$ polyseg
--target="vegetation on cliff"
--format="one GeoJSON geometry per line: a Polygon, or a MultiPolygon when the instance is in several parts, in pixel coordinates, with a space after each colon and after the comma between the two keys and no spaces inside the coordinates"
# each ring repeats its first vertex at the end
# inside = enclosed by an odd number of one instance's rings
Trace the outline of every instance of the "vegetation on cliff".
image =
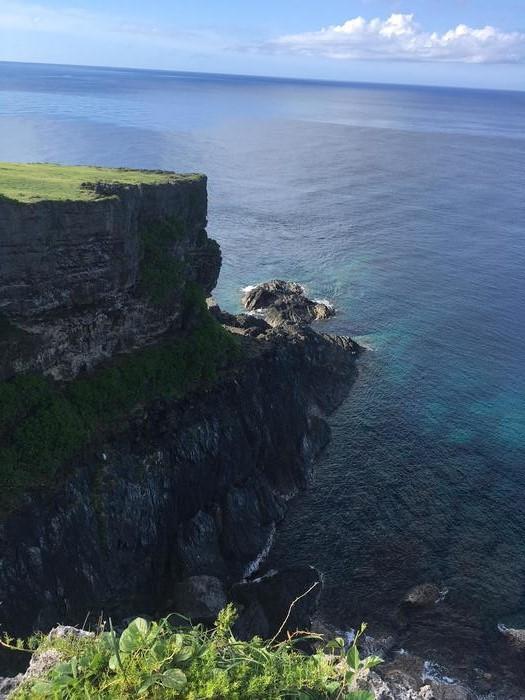
{"type": "MultiPolygon", "coordinates": [[[[231,357],[237,346],[234,339],[207,312],[203,290],[209,280],[202,280],[185,243],[185,223],[174,215],[168,218],[159,215],[159,221],[152,221],[138,233],[141,245],[137,285],[132,295],[157,307],[163,307],[166,315],[166,334],[154,344],[137,351],[130,342],[130,352],[114,356],[103,365],[68,382],[58,382],[40,373],[21,373],[0,383],[0,512],[12,508],[24,492],[51,482],[60,467],[122,425],[134,410],[158,398],[181,397],[194,388],[212,382],[218,371],[231,357]],[[169,337],[169,325],[178,317],[177,336],[169,337]]],[[[0,163],[0,197],[26,202],[61,200],[89,200],[98,196],[94,183],[105,185],[111,183],[136,185],[184,182],[201,176],[182,176],[167,172],[61,166],[48,164],[24,164],[0,163]]],[[[24,335],[7,317],[0,316],[0,340],[6,348],[16,333],[24,335]]],[[[95,345],[97,340],[91,337],[89,323],[77,331],[85,334],[84,349],[95,345]]],[[[190,251],[211,244],[202,230],[202,237],[190,251]]],[[[194,194],[191,187],[186,196],[190,199],[194,194]]]]}
{"type": "Polygon", "coordinates": [[[138,617],[119,635],[112,629],[89,635],[70,633],[59,637],[53,635],[32,641],[36,646],[35,659],[51,651],[55,662],[46,675],[30,674],[13,695],[13,700],[49,699],[64,700],[90,699],[162,698],[250,700],[305,699],[374,700],[370,693],[354,689],[357,673],[381,663],[378,657],[360,658],[357,643],[364,625],[347,650],[341,638],[325,644],[321,636],[299,632],[282,641],[254,639],[248,642],[238,641],[231,630],[236,610],[229,604],[220,614],[213,629],[209,630],[200,625],[176,624],[173,616],[156,623],[138,617]],[[306,643],[316,646],[314,653],[306,654],[299,649],[306,643]]]}
{"type": "Polygon", "coordinates": [[[24,491],[49,482],[63,463],[76,456],[98,438],[119,427],[134,409],[158,398],[179,398],[197,387],[209,385],[237,351],[237,345],[233,336],[223,329],[207,312],[201,290],[190,284],[187,288],[187,309],[194,329],[186,335],[173,340],[167,338],[157,345],[114,358],[110,364],[67,383],[59,383],[40,375],[19,375],[0,384],[0,510],[10,509],[24,491]]]}
{"type": "Polygon", "coordinates": [[[112,184],[132,185],[149,184],[160,184],[191,179],[200,176],[192,175],[182,175],[161,171],[134,170],[121,168],[104,168],[92,166],[65,166],[53,164],[0,163],[0,196],[17,201],[30,203],[45,200],[61,201],[66,200],[92,200],[101,196],[95,192],[93,185],[100,182],[112,184]]]}
{"type": "Polygon", "coordinates": [[[142,249],[139,287],[141,292],[146,295],[151,302],[160,306],[167,305],[179,287],[183,286],[185,279],[183,275],[184,267],[183,263],[170,254],[170,247],[183,235],[183,225],[176,218],[170,218],[150,225],[141,232],[141,243],[142,249]]]}

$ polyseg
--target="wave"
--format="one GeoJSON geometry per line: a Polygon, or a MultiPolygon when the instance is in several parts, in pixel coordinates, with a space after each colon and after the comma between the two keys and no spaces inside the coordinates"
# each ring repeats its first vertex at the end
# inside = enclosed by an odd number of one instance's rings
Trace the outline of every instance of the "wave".
{"type": "Polygon", "coordinates": [[[445,675],[443,668],[436,663],[430,660],[425,660],[423,666],[421,677],[422,681],[432,681],[443,684],[450,685],[458,684],[458,680],[452,677],[445,675]]]}
{"type": "Polygon", "coordinates": [[[325,298],[314,298],[313,301],[314,303],[323,304],[330,308],[331,310],[335,309],[335,305],[329,300],[325,298]]]}
{"type": "Polygon", "coordinates": [[[275,537],[276,529],[275,524],[272,524],[272,527],[267,542],[262,550],[253,561],[248,564],[243,573],[242,581],[245,581],[258,571],[261,565],[267,557],[271,549],[275,537]]]}

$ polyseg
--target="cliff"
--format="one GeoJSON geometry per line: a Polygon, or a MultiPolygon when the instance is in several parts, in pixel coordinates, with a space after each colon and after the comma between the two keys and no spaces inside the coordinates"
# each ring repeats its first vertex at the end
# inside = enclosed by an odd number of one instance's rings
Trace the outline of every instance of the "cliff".
{"type": "Polygon", "coordinates": [[[261,338],[243,338],[244,357],[238,366],[223,374],[212,389],[196,392],[181,401],[160,399],[134,414],[123,432],[105,441],[79,462],[70,463],[61,482],[46,494],[32,493],[24,505],[0,524],[0,580],[1,620],[6,630],[47,629],[58,620],[80,621],[89,610],[103,610],[116,616],[129,614],[129,610],[179,609],[175,583],[203,573],[220,579],[226,590],[245,575],[250,565],[267,546],[278,521],[283,517],[288,499],[305,481],[309,466],[328,440],[329,430],[321,415],[336,407],[353,374],[352,357],[337,341],[306,331],[265,332],[261,338]],[[327,380],[327,365],[333,373],[327,380]]]}
{"type": "MultiPolygon", "coordinates": [[[[352,382],[358,346],[348,338],[330,337],[291,323],[275,329],[259,318],[203,308],[203,299],[215,285],[220,267],[220,248],[206,236],[206,178],[155,173],[161,182],[82,183],[77,198],[24,199],[0,198],[0,307],[3,315],[0,396],[0,622],[4,630],[17,634],[51,627],[58,621],[80,623],[88,611],[122,617],[138,610],[189,609],[205,588],[204,604],[211,608],[210,590],[219,602],[236,595],[258,620],[240,619],[246,634],[269,624],[265,610],[247,603],[252,591],[237,584],[257,566],[293,493],[305,483],[311,463],[330,437],[324,416],[338,406],[352,382]]],[[[300,590],[300,571],[285,580],[289,590],[300,590]]],[[[140,180],[140,172],[125,177],[140,180]]]]}
{"type": "Polygon", "coordinates": [[[22,372],[37,371],[61,379],[72,378],[82,371],[88,371],[104,359],[151,344],[170,329],[179,329],[184,321],[184,302],[188,284],[194,282],[207,293],[215,286],[220,268],[220,250],[216,243],[208,238],[205,231],[207,212],[206,178],[202,176],[177,176],[168,172],[158,184],[84,183],[77,199],[22,201],[0,197],[0,379],[22,372]],[[91,199],[83,199],[85,191],[91,193],[91,199]]]}

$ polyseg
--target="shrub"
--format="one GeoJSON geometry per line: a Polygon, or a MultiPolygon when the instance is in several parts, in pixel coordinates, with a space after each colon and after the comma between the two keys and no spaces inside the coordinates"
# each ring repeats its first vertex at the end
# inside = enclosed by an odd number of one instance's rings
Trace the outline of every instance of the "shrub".
{"type": "Polygon", "coordinates": [[[173,257],[171,249],[173,245],[182,234],[183,226],[177,219],[172,218],[150,225],[141,232],[141,259],[139,291],[147,297],[154,304],[160,306],[168,305],[175,291],[180,290],[184,284],[184,264],[173,257]]]}
{"type": "Polygon", "coordinates": [[[161,698],[249,700],[306,699],[373,700],[373,694],[352,690],[356,673],[362,669],[371,668],[382,661],[377,657],[360,658],[357,644],[363,625],[348,650],[340,638],[326,645],[320,636],[298,633],[279,643],[265,642],[258,638],[243,642],[236,639],[230,630],[236,613],[229,604],[220,614],[213,629],[208,630],[201,626],[176,626],[167,618],[155,623],[138,617],[119,635],[113,629],[102,631],[91,637],[68,636],[60,639],[44,638],[37,653],[50,648],[58,650],[62,659],[45,677],[26,681],[13,695],[13,700],[48,699],[62,700],[91,699],[161,698]],[[317,642],[316,652],[309,655],[299,651],[297,644],[306,640],[317,642]]]}
{"type": "Polygon", "coordinates": [[[43,376],[19,375],[0,384],[0,511],[12,507],[23,492],[30,488],[49,483],[61,465],[78,454],[96,438],[124,425],[132,409],[158,398],[179,398],[195,388],[208,386],[216,379],[218,371],[239,353],[235,338],[222,328],[204,309],[201,294],[198,301],[192,296],[193,312],[198,326],[182,339],[165,341],[159,345],[116,358],[110,365],[95,370],[92,374],[61,384],[43,376]]]}

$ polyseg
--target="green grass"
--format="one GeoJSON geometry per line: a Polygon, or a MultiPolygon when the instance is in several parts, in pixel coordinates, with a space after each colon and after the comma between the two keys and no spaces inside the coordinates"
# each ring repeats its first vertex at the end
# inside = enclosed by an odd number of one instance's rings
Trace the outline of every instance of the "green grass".
{"type": "Polygon", "coordinates": [[[357,641],[364,630],[363,625],[350,649],[345,649],[342,638],[326,643],[321,636],[297,633],[284,642],[266,641],[256,638],[248,642],[238,641],[231,632],[236,610],[229,604],[220,614],[214,628],[208,631],[201,626],[175,626],[169,618],[153,623],[141,618],[134,619],[120,635],[112,631],[100,631],[92,637],[41,638],[37,653],[50,649],[58,651],[62,660],[45,677],[25,682],[11,697],[15,700],[103,700],[121,700],[141,698],[200,700],[373,700],[373,694],[354,690],[354,679],[358,672],[375,667],[382,660],[377,657],[360,658],[357,641]],[[309,654],[301,653],[297,644],[316,643],[316,653],[309,654]]]}
{"type": "Polygon", "coordinates": [[[141,262],[139,291],[148,297],[151,303],[158,306],[165,306],[169,304],[175,294],[184,284],[184,264],[179,260],[175,259],[170,250],[173,243],[183,235],[183,225],[175,219],[171,218],[150,225],[141,234],[142,258],[141,262]]]}
{"type": "Polygon", "coordinates": [[[239,354],[237,340],[212,318],[203,305],[202,292],[189,285],[186,303],[188,315],[195,329],[186,336],[115,358],[110,365],[95,370],[92,374],[62,384],[39,375],[21,375],[0,383],[0,513],[12,510],[25,492],[52,484],[59,468],[109,432],[120,429],[134,409],[160,397],[179,398],[196,388],[213,384],[220,370],[239,354]]]}
{"type": "Polygon", "coordinates": [[[135,185],[144,184],[154,184],[197,179],[198,175],[181,175],[160,171],[149,171],[125,169],[102,168],[91,166],[66,166],[51,164],[25,164],[0,162],[0,197],[28,203],[46,200],[77,200],[86,201],[98,198],[92,189],[81,187],[86,183],[94,184],[100,182],[135,185]]]}

